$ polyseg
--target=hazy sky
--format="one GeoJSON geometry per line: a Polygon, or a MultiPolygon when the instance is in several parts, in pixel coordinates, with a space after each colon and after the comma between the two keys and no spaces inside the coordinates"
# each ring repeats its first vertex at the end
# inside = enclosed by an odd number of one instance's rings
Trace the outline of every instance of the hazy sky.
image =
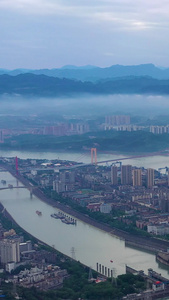
{"type": "Polygon", "coordinates": [[[169,50],[169,0],[0,0],[0,68],[56,68],[67,64],[82,65],[92,64],[103,67],[115,64],[132,65],[130,64],[153,63],[160,66],[169,67],[169,60],[168,56],[169,50]]]}

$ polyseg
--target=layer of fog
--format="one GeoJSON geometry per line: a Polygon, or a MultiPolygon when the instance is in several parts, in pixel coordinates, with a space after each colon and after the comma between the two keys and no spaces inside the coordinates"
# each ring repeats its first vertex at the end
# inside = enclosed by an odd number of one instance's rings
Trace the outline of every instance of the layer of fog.
{"type": "Polygon", "coordinates": [[[19,96],[1,96],[0,101],[0,108],[1,106],[0,114],[15,115],[50,115],[78,116],[85,117],[103,116],[109,114],[119,114],[142,115],[151,117],[151,116],[159,114],[168,114],[169,104],[169,96],[126,95],[93,96],[89,95],[84,95],[84,96],[65,98],[26,98],[19,96]]]}

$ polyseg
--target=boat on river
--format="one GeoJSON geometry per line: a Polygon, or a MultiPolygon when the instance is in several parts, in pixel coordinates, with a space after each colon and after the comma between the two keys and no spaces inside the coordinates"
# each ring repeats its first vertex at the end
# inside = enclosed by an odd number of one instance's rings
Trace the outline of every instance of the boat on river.
{"type": "Polygon", "coordinates": [[[42,215],[42,212],[37,210],[36,209],[36,214],[40,216],[42,215]]]}
{"type": "Polygon", "coordinates": [[[60,213],[53,213],[55,214],[51,214],[51,218],[52,217],[56,219],[64,219],[65,218],[64,215],[63,215],[60,213]]]}
{"type": "Polygon", "coordinates": [[[62,222],[69,225],[69,224],[74,225],[76,224],[76,221],[71,220],[67,218],[63,218],[65,219],[61,219],[62,222]]]}
{"type": "Polygon", "coordinates": [[[60,219],[60,216],[57,214],[55,213],[50,215],[51,217],[56,219],[60,219]]]}
{"type": "Polygon", "coordinates": [[[63,213],[59,212],[58,213],[54,213],[50,215],[52,218],[59,219],[64,223],[66,224],[70,224],[75,225],[76,224],[76,220],[72,219],[69,218],[64,215],[63,213]]]}
{"type": "Polygon", "coordinates": [[[8,184],[8,188],[12,189],[13,187],[13,185],[12,184],[8,184]]]}
{"type": "Polygon", "coordinates": [[[1,180],[2,185],[3,184],[6,184],[6,180],[1,180]]]}

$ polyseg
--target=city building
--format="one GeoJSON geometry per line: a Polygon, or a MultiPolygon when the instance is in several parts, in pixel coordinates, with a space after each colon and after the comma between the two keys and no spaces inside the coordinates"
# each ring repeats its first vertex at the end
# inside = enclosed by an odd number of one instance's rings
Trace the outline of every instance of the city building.
{"type": "Polygon", "coordinates": [[[130,116],[128,115],[113,115],[111,116],[106,116],[105,119],[105,123],[108,125],[118,126],[119,125],[129,125],[130,123],[130,116]]]}
{"type": "Polygon", "coordinates": [[[53,190],[59,193],[72,190],[74,189],[75,179],[75,172],[71,171],[61,171],[57,177],[53,182],[53,190]]]}
{"type": "Polygon", "coordinates": [[[140,169],[134,169],[133,172],[133,186],[142,186],[142,170],[140,169]]]}
{"type": "Polygon", "coordinates": [[[89,125],[86,123],[72,123],[71,122],[70,127],[69,133],[72,134],[83,134],[87,132],[89,132],[90,128],[89,130],[89,125]]]}
{"type": "Polygon", "coordinates": [[[165,126],[150,126],[150,132],[154,134],[158,134],[169,133],[169,125],[165,126]]]}
{"type": "Polygon", "coordinates": [[[164,235],[169,234],[169,225],[167,224],[153,225],[155,224],[151,225],[153,224],[148,224],[147,227],[147,232],[155,235],[164,235]]]}
{"type": "Polygon", "coordinates": [[[54,180],[53,183],[53,190],[57,192],[58,193],[65,192],[66,190],[66,186],[64,182],[63,184],[60,180],[56,179],[58,180],[54,180]]]}
{"type": "Polygon", "coordinates": [[[166,213],[167,212],[168,214],[169,210],[169,199],[162,198],[160,202],[160,207],[163,213],[164,211],[166,213]]]}
{"type": "Polygon", "coordinates": [[[66,135],[68,130],[68,126],[67,126],[64,124],[60,124],[57,126],[45,126],[43,130],[43,134],[45,135],[49,135],[62,136],[66,135]]]}
{"type": "Polygon", "coordinates": [[[20,242],[19,239],[4,239],[0,241],[0,247],[1,263],[4,264],[8,263],[9,262],[16,262],[16,263],[20,261],[20,250],[19,246],[20,242]]]}
{"type": "Polygon", "coordinates": [[[109,203],[102,203],[100,206],[100,211],[101,213],[105,213],[109,214],[110,213],[112,209],[112,205],[109,203]]]}
{"type": "Polygon", "coordinates": [[[20,253],[23,252],[31,251],[32,249],[32,243],[29,239],[29,241],[22,243],[21,242],[19,246],[20,250],[20,253]]]}
{"type": "Polygon", "coordinates": [[[113,128],[116,129],[118,131],[129,131],[127,132],[138,131],[143,130],[146,128],[144,126],[130,125],[120,125],[122,126],[117,126],[113,128]]]}
{"type": "Polygon", "coordinates": [[[121,172],[121,184],[124,185],[128,185],[132,184],[132,166],[130,165],[122,165],[121,172]]]}
{"type": "Polygon", "coordinates": [[[3,130],[0,130],[0,143],[4,143],[4,135],[3,130]]]}
{"type": "Polygon", "coordinates": [[[117,170],[117,166],[111,166],[111,183],[114,185],[118,185],[118,181],[117,172],[118,168],[117,170]]]}
{"type": "Polygon", "coordinates": [[[152,188],[154,185],[154,169],[150,168],[148,168],[147,171],[147,186],[148,188],[152,188]]]}
{"type": "Polygon", "coordinates": [[[65,172],[60,172],[60,181],[64,184],[70,183],[74,183],[75,181],[75,173],[72,171],[63,171],[65,172]]]}

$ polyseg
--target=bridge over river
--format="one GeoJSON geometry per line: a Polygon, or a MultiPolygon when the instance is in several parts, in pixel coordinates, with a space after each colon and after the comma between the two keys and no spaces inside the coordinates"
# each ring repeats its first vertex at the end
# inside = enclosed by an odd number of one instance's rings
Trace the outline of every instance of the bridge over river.
{"type": "MultiPolygon", "coordinates": [[[[27,183],[28,184],[23,183],[26,185],[20,186],[15,186],[11,185],[2,187],[0,187],[0,191],[6,190],[21,189],[26,189],[30,191],[30,198],[32,198],[34,191],[38,188],[35,186],[31,186],[31,185],[27,183]]],[[[21,181],[21,178],[20,179],[21,181]]]]}
{"type": "Polygon", "coordinates": [[[10,187],[1,187],[0,190],[14,189],[21,189],[22,187],[22,189],[27,187],[23,186],[12,186],[10,187]]]}

